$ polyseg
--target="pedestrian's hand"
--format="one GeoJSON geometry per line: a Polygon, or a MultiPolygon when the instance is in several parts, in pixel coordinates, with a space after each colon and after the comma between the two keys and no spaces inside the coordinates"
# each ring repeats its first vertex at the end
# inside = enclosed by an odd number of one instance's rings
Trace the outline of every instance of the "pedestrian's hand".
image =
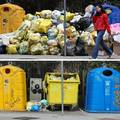
{"type": "Polygon", "coordinates": [[[109,34],[109,37],[112,37],[111,31],[109,34]]]}
{"type": "Polygon", "coordinates": [[[111,33],[109,37],[111,42],[115,41],[114,40],[112,35],[111,33]]]}
{"type": "Polygon", "coordinates": [[[111,33],[110,35],[109,35],[111,39],[113,37],[111,33]]]}

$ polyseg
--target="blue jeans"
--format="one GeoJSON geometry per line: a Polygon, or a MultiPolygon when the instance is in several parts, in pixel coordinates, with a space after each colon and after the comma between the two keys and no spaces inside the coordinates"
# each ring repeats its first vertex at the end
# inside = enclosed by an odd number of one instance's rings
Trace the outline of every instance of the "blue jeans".
{"type": "Polygon", "coordinates": [[[97,58],[100,45],[101,45],[104,50],[105,50],[108,55],[112,55],[112,50],[108,48],[106,44],[105,44],[103,40],[103,36],[105,32],[106,31],[101,30],[101,31],[96,32],[98,33],[98,35],[96,39],[96,43],[94,49],[93,47],[92,58],[95,59],[97,58]]]}

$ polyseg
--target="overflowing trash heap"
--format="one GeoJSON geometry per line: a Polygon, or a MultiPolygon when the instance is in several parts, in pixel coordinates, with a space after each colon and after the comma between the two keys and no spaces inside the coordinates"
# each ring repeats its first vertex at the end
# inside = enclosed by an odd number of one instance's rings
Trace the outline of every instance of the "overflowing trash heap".
{"type": "MultiPolygon", "coordinates": [[[[64,47],[64,11],[54,10],[55,11],[47,10],[43,10],[40,12],[36,12],[35,15],[29,14],[27,14],[23,22],[19,28],[10,36],[7,42],[6,54],[22,54],[43,55],[63,55],[64,47]]],[[[89,46],[94,46],[95,44],[95,40],[94,40],[97,35],[96,31],[94,30],[94,26],[92,22],[92,14],[94,10],[94,5],[90,5],[85,8],[85,14],[83,15],[79,13],[75,13],[67,12],[66,15],[66,19],[67,23],[66,28],[66,36],[67,34],[66,45],[67,55],[88,55],[89,50],[88,49],[89,46]]],[[[110,25],[114,39],[118,42],[120,42],[120,9],[114,6],[109,5],[105,4],[106,5],[103,5],[106,10],[106,12],[109,16],[110,21],[110,25]]],[[[109,36],[107,32],[106,32],[104,36],[104,40],[108,40],[109,36]]]]}
{"type": "Polygon", "coordinates": [[[115,41],[119,43],[120,43],[120,8],[118,8],[118,7],[106,4],[104,4],[103,7],[105,8],[109,18],[109,21],[111,29],[112,34],[114,38],[114,42],[115,41]]]}
{"type": "MultiPolygon", "coordinates": [[[[56,10],[53,11],[49,10],[44,10],[40,12],[36,12],[35,15],[29,14],[27,14],[23,22],[19,28],[13,33],[9,40],[9,42],[7,45],[7,53],[10,54],[23,54],[42,55],[62,55],[64,47],[64,16],[63,12],[56,10]]],[[[67,12],[66,18],[67,22],[67,26],[66,30],[67,34],[67,38],[66,42],[68,49],[73,49],[74,52],[75,50],[76,42],[78,39],[79,37],[79,41],[83,40],[86,44],[87,45],[94,45],[94,42],[93,37],[91,33],[87,31],[83,31],[79,30],[82,28],[83,29],[89,26],[92,22],[90,19],[91,18],[81,16],[79,13],[75,13],[67,12]],[[83,27],[79,28],[78,21],[79,22],[82,22],[80,23],[79,24],[83,24],[83,27]],[[85,22],[89,22],[87,26],[85,22]]],[[[94,31],[93,29],[92,32],[94,31]]]]}

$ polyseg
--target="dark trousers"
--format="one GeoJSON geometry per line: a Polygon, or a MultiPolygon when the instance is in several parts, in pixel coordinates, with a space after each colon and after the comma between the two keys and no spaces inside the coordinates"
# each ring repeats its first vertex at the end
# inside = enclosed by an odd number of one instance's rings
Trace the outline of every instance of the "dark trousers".
{"type": "Polygon", "coordinates": [[[94,59],[96,59],[98,55],[98,53],[100,46],[101,45],[104,50],[105,50],[108,55],[112,55],[112,50],[108,48],[106,44],[105,44],[103,40],[103,36],[105,32],[106,31],[101,30],[96,33],[99,35],[97,35],[95,47],[93,48],[92,57],[94,59]]]}

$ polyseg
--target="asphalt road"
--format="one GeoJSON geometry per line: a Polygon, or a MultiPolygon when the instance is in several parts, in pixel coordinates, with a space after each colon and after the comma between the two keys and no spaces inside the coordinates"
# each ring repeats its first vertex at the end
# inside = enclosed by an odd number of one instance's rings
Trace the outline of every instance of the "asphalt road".
{"type": "Polygon", "coordinates": [[[94,112],[94,114],[82,112],[78,111],[79,112],[66,112],[63,114],[60,112],[49,112],[45,113],[41,112],[37,113],[29,112],[21,112],[23,113],[15,112],[0,112],[0,120],[120,120],[120,114],[95,114],[94,112]]]}

